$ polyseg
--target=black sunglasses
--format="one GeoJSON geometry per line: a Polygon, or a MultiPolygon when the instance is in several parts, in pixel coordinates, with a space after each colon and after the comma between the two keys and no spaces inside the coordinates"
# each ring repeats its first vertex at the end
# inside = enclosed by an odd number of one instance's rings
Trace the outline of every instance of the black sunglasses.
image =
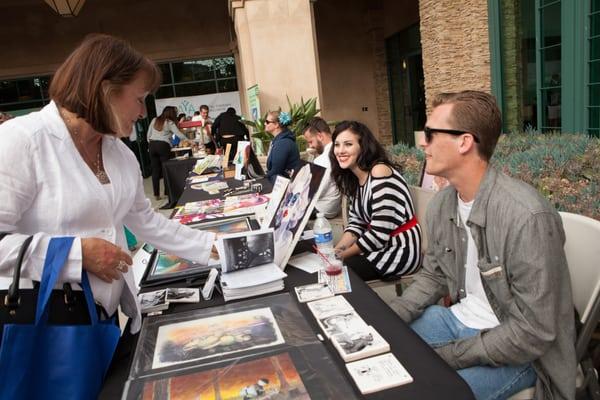
{"type": "Polygon", "coordinates": [[[265,125],[269,124],[270,123],[274,123],[277,121],[271,121],[267,119],[265,119],[265,125]]]}
{"type": "Polygon", "coordinates": [[[468,134],[472,135],[475,142],[480,143],[479,137],[471,132],[460,130],[446,129],[442,129],[432,128],[425,126],[424,129],[425,136],[427,143],[431,142],[434,133],[444,133],[457,136],[464,134],[468,134]]]}

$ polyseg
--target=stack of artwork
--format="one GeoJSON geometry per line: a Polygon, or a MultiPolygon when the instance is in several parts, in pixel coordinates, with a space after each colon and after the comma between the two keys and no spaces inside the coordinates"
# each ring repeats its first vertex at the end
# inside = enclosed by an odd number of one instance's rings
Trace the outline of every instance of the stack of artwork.
{"type": "Polygon", "coordinates": [[[400,363],[390,351],[390,346],[380,334],[371,326],[367,325],[343,296],[338,295],[307,303],[308,308],[312,312],[321,328],[337,350],[344,361],[349,362],[346,366],[361,393],[366,394],[405,384],[412,382],[412,377],[400,363]]]}
{"type": "Polygon", "coordinates": [[[175,212],[172,218],[185,225],[219,218],[254,214],[256,207],[265,207],[269,200],[268,196],[255,193],[236,196],[229,196],[224,199],[212,199],[186,203],[184,206],[175,207],[175,212]]]}

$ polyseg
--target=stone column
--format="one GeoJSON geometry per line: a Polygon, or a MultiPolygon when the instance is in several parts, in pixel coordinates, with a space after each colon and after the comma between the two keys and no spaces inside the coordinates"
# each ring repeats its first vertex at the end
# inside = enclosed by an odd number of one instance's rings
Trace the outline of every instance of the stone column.
{"type": "Polygon", "coordinates": [[[383,21],[384,17],[382,1],[369,1],[369,8],[367,14],[367,26],[373,57],[373,71],[375,86],[376,112],[377,114],[377,129],[373,131],[378,137],[379,141],[384,145],[389,145],[393,144],[391,120],[390,99],[388,75],[383,21]]]}
{"type": "Polygon", "coordinates": [[[244,92],[250,87],[258,83],[260,92],[259,96],[262,113],[280,107],[284,110],[288,109],[287,96],[293,104],[302,98],[320,97],[320,82],[318,72],[318,62],[312,5],[311,0],[230,0],[230,14],[233,20],[236,34],[239,54],[238,58],[242,72],[241,83],[239,90],[244,92]]]}
{"type": "Polygon", "coordinates": [[[429,113],[433,96],[440,92],[457,91],[469,89],[491,92],[490,52],[489,47],[488,19],[487,0],[463,0],[459,2],[452,0],[419,0],[420,26],[427,107],[429,113]]]}

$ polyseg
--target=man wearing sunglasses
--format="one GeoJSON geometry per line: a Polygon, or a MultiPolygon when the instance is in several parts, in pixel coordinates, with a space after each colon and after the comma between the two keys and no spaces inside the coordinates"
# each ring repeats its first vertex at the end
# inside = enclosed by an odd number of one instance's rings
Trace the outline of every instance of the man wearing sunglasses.
{"type": "Polygon", "coordinates": [[[427,212],[426,226],[429,244],[422,268],[412,285],[391,305],[405,322],[411,322],[411,328],[433,347],[437,353],[465,379],[478,399],[504,399],[526,388],[535,386],[535,399],[575,399],[575,381],[574,316],[569,274],[563,248],[565,237],[559,214],[535,189],[496,170],[489,162],[501,132],[500,112],[493,97],[483,92],[465,91],[440,95],[434,100],[433,109],[427,121],[424,138],[420,144],[426,154],[426,173],[445,177],[451,186],[438,193],[430,203],[427,212]],[[436,305],[446,295],[453,304],[447,308],[436,305]]]}

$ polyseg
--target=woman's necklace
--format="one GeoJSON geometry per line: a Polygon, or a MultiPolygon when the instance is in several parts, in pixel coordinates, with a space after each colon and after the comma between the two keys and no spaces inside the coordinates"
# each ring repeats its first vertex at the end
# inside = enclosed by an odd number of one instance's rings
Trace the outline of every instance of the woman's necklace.
{"type": "Polygon", "coordinates": [[[79,145],[80,149],[80,153],[86,164],[91,167],[92,171],[101,184],[106,184],[110,183],[110,179],[102,167],[101,157],[102,153],[101,148],[101,143],[96,157],[90,157],[86,150],[85,152],[86,147],[83,142],[80,136],[77,128],[73,126],[71,118],[67,115],[61,110],[60,114],[65,122],[68,130],[72,136],[79,145]],[[82,156],[87,156],[88,160],[84,157],[82,156]]]}

